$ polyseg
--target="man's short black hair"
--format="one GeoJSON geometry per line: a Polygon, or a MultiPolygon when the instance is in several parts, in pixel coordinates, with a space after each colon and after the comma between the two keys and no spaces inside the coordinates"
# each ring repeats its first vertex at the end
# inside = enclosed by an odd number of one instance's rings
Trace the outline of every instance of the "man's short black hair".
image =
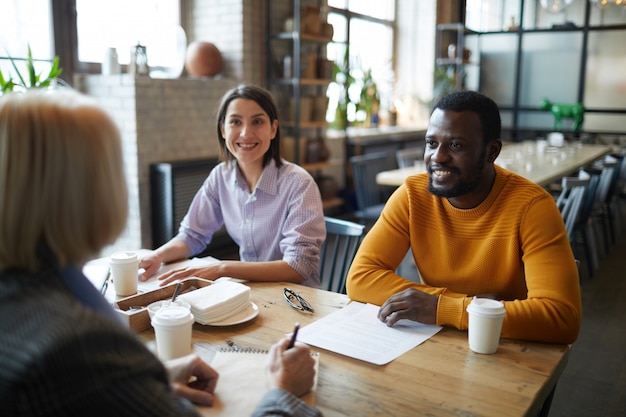
{"type": "Polygon", "coordinates": [[[455,92],[443,97],[434,107],[433,109],[449,110],[457,112],[466,111],[472,111],[478,113],[483,132],[483,136],[486,144],[493,140],[501,138],[501,121],[499,109],[496,103],[490,98],[485,95],[475,91],[464,90],[455,92]]]}

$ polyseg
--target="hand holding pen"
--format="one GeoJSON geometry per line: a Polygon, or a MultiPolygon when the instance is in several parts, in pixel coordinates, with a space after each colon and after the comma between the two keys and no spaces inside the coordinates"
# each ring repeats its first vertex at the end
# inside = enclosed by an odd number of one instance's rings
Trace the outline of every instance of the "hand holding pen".
{"type": "Polygon", "coordinates": [[[294,328],[289,344],[286,349],[290,349],[294,347],[295,345],[296,340],[300,325],[298,322],[296,322],[294,328]]]}
{"type": "Polygon", "coordinates": [[[290,338],[285,338],[271,347],[269,354],[269,362],[267,368],[267,372],[270,388],[279,388],[292,393],[297,396],[301,396],[311,390],[314,382],[315,372],[315,361],[311,355],[310,349],[305,345],[295,345],[299,325],[297,322],[294,331],[290,338]]]}

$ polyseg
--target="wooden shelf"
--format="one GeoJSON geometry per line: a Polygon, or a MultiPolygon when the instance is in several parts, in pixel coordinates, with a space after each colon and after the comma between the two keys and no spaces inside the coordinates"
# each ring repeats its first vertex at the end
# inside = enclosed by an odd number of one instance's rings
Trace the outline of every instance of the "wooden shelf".
{"type": "MultiPolygon", "coordinates": [[[[271,87],[275,95],[280,98],[281,113],[285,114],[286,118],[280,122],[282,136],[290,139],[281,142],[281,153],[285,159],[298,164],[318,180],[322,177],[343,177],[345,162],[343,158],[319,162],[306,163],[307,156],[313,161],[325,155],[310,143],[314,140],[326,141],[326,132],[329,124],[325,119],[328,103],[326,95],[327,88],[333,81],[332,67],[335,63],[327,58],[326,45],[334,41],[328,32],[306,33],[314,30],[305,24],[302,13],[293,14],[293,26],[289,26],[293,31],[277,30],[276,22],[271,19],[267,19],[266,40],[269,58],[266,62],[267,85],[271,87]],[[336,169],[325,170],[332,167],[336,169]]],[[[323,200],[324,210],[344,207],[344,200],[335,196],[339,193],[327,187],[324,196],[329,198],[323,200]]],[[[276,14],[273,6],[277,6],[276,2],[266,1],[266,14],[271,17],[276,14]]],[[[303,0],[285,0],[292,3],[292,10],[303,10],[303,0]]],[[[314,4],[319,5],[326,2],[316,0],[314,4]]],[[[339,183],[338,178],[332,178],[339,183]]],[[[319,21],[320,25],[326,22],[319,21]]]]}

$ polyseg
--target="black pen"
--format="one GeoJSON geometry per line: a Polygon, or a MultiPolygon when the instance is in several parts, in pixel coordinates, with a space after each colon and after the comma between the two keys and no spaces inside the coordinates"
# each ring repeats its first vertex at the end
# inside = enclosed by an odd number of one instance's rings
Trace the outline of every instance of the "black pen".
{"type": "Polygon", "coordinates": [[[300,326],[299,322],[296,322],[292,336],[288,346],[287,349],[290,349],[294,347],[295,345],[296,340],[298,332],[300,326]]]}
{"type": "Polygon", "coordinates": [[[111,269],[109,268],[106,275],[105,279],[100,289],[101,294],[106,294],[110,278],[111,273],[111,269]]]}

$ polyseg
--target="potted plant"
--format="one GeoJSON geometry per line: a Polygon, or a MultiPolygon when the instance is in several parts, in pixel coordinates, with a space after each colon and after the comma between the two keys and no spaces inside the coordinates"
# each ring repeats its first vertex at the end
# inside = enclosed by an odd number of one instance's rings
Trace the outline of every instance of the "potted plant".
{"type": "Polygon", "coordinates": [[[351,85],[355,82],[355,78],[350,74],[349,59],[349,47],[346,47],[345,53],[341,65],[335,62],[333,66],[333,78],[340,87],[340,94],[335,114],[335,119],[331,126],[332,127],[339,130],[345,130],[348,126],[348,105],[350,102],[348,91],[351,85]]]}
{"type": "Polygon", "coordinates": [[[9,58],[18,78],[15,82],[10,75],[6,78],[0,69],[0,93],[4,94],[13,91],[15,87],[20,87],[24,89],[38,88],[42,88],[50,86],[52,81],[57,79],[62,72],[62,70],[59,66],[59,57],[55,56],[53,60],[51,68],[47,76],[43,77],[35,71],[34,62],[30,46],[28,46],[28,54],[26,62],[26,67],[27,75],[23,75],[18,69],[13,57],[9,57],[9,58]]]}

